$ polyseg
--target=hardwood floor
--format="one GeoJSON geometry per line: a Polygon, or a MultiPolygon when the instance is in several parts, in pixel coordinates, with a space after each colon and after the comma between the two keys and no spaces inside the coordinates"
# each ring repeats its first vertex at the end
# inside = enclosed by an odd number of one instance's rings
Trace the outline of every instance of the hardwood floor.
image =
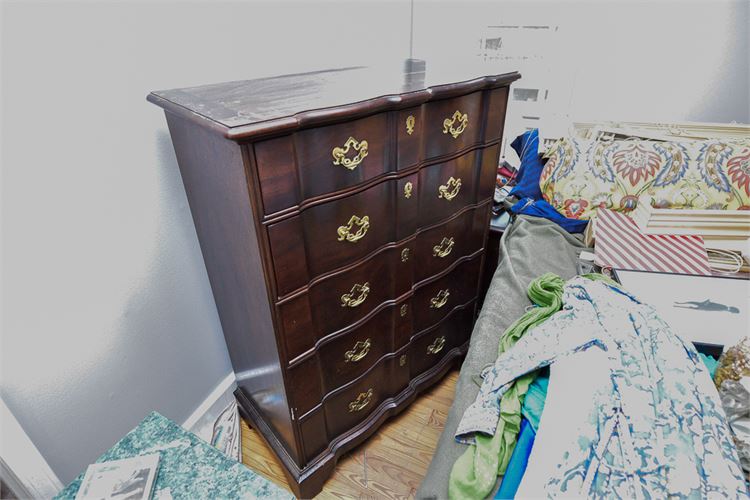
{"type": "MultiPolygon", "coordinates": [[[[423,394],[403,413],[388,422],[367,441],[341,458],[332,477],[328,480],[317,499],[374,499],[391,498],[396,499],[413,498],[428,467],[454,397],[454,390],[459,370],[454,370],[429,391],[423,394]]],[[[243,461],[248,467],[276,483],[288,489],[287,483],[277,459],[255,431],[250,429],[243,420],[241,432],[243,461]]]]}

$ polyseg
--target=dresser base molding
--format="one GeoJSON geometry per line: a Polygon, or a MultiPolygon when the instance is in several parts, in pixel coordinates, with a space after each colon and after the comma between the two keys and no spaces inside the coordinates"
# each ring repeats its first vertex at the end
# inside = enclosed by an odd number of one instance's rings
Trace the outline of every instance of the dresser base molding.
{"type": "Polygon", "coordinates": [[[303,468],[299,468],[271,429],[262,418],[254,402],[238,387],[234,393],[237,400],[241,416],[245,419],[250,427],[255,429],[266,443],[280,459],[291,490],[299,498],[312,498],[322,491],[323,485],[332,474],[340,457],[363,442],[371,435],[388,419],[397,415],[411,404],[418,395],[428,389],[442,378],[448,371],[462,360],[468,349],[468,342],[447,353],[440,362],[425,372],[411,380],[408,386],[397,396],[387,399],[362,422],[343,435],[331,441],[327,450],[303,468]]]}

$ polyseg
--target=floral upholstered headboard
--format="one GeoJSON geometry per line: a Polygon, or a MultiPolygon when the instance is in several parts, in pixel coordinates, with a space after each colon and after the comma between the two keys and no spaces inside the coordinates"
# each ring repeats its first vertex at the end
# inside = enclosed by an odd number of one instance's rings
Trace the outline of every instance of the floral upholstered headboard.
{"type": "MultiPolygon", "coordinates": [[[[729,124],[693,122],[665,123],[633,122],[609,122],[574,122],[568,130],[568,135],[581,139],[590,140],[610,140],[635,138],[667,141],[717,139],[742,139],[750,136],[750,125],[733,123],[729,124]]],[[[561,138],[543,135],[543,148],[547,149],[561,138]]]]}
{"type": "Polygon", "coordinates": [[[540,185],[544,198],[566,217],[588,219],[601,207],[628,212],[636,207],[640,199],[648,199],[652,205],[662,208],[685,208],[743,210],[750,209],[750,127],[738,125],[711,126],[704,124],[675,126],[638,124],[638,125],[590,124],[576,127],[576,133],[558,140],[545,152],[548,160],[541,174],[540,185]]]}

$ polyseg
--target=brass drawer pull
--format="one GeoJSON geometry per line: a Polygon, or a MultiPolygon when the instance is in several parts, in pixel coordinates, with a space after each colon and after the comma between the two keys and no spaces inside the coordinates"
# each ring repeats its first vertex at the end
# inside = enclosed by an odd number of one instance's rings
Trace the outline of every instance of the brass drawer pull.
{"type": "Polygon", "coordinates": [[[348,138],[343,147],[334,147],[332,151],[333,161],[333,165],[341,165],[350,170],[354,170],[363,160],[368,154],[368,143],[366,140],[358,141],[352,137],[348,138]],[[351,148],[358,153],[354,157],[350,158],[346,156],[349,152],[351,148]]]}
{"type": "Polygon", "coordinates": [[[409,260],[409,256],[410,252],[409,248],[404,248],[401,252],[401,260],[402,262],[406,262],[409,260]]]}
{"type": "Polygon", "coordinates": [[[369,228],[369,216],[365,216],[361,218],[353,214],[346,226],[341,226],[337,229],[338,237],[338,241],[356,242],[365,236],[369,228]],[[359,226],[355,233],[352,231],[355,226],[359,226]]]}
{"type": "Polygon", "coordinates": [[[461,178],[455,179],[454,177],[450,177],[446,184],[439,186],[439,193],[438,198],[443,198],[449,201],[455,198],[458,194],[460,190],[461,186],[461,178]]]}
{"type": "Polygon", "coordinates": [[[458,110],[456,110],[451,118],[446,118],[443,123],[443,133],[445,134],[450,133],[454,139],[458,138],[466,129],[468,125],[468,114],[464,113],[463,114],[458,110]],[[459,126],[455,126],[457,122],[459,126]]]}
{"type": "Polygon", "coordinates": [[[439,244],[433,247],[433,256],[443,258],[450,254],[453,248],[454,244],[454,237],[448,238],[443,237],[439,244]]]}
{"type": "Polygon", "coordinates": [[[354,346],[351,350],[345,352],[345,362],[351,362],[355,363],[361,360],[369,353],[371,345],[371,339],[367,338],[364,342],[360,341],[356,342],[354,346]]]}
{"type": "Polygon", "coordinates": [[[373,394],[373,389],[371,388],[365,392],[359,394],[357,398],[349,403],[348,407],[350,413],[360,411],[366,407],[370,402],[372,398],[373,394]]]}
{"type": "Polygon", "coordinates": [[[444,348],[445,344],[445,336],[441,336],[436,338],[432,344],[428,346],[427,351],[428,354],[436,354],[440,352],[444,348]]]}
{"type": "Polygon", "coordinates": [[[354,308],[363,303],[366,299],[370,291],[369,282],[365,282],[363,285],[355,284],[349,293],[346,293],[341,296],[341,306],[354,308]],[[355,295],[359,293],[359,297],[355,295]]]}
{"type": "Polygon", "coordinates": [[[437,295],[430,300],[430,308],[438,309],[444,306],[447,302],[448,298],[450,294],[449,289],[440,290],[437,295]]]}

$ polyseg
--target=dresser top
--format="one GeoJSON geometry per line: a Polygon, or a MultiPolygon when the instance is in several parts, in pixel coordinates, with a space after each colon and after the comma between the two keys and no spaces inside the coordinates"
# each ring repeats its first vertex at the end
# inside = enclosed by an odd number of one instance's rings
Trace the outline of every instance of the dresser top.
{"type": "Polygon", "coordinates": [[[237,139],[280,133],[303,127],[335,122],[390,109],[397,109],[417,105],[433,99],[449,97],[479,90],[507,85],[521,76],[516,72],[497,74],[488,71],[488,66],[454,67],[424,71],[414,71],[405,67],[400,72],[361,67],[336,69],[152,92],[148,97],[149,101],[171,112],[196,121],[220,132],[228,138],[237,139]]]}

